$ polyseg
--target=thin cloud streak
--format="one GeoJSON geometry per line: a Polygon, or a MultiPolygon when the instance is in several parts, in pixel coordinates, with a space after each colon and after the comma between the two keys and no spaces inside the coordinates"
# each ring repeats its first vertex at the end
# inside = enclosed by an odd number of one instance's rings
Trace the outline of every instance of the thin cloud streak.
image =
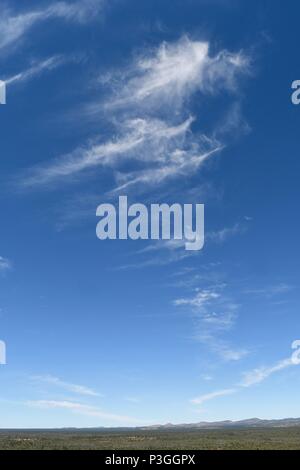
{"type": "Polygon", "coordinates": [[[180,139],[186,134],[192,122],[192,117],[177,126],[166,126],[163,122],[156,120],[147,121],[143,119],[138,119],[127,121],[124,125],[124,133],[114,140],[99,144],[95,144],[88,147],[78,149],[70,154],[60,158],[53,164],[45,168],[38,169],[23,182],[25,186],[29,186],[48,183],[55,179],[74,175],[87,169],[99,166],[106,166],[115,167],[119,160],[142,159],[146,162],[152,159],[157,161],[167,158],[165,154],[167,151],[170,141],[180,139]]]}
{"type": "Polygon", "coordinates": [[[19,73],[4,80],[7,85],[13,85],[24,82],[28,81],[40,75],[44,72],[53,70],[62,65],[66,63],[68,59],[62,56],[56,55],[39,62],[33,65],[27,69],[19,73]]]}
{"type": "Polygon", "coordinates": [[[199,91],[205,94],[216,94],[216,89],[225,89],[233,91],[237,88],[237,77],[239,73],[244,73],[249,67],[248,59],[241,53],[233,54],[227,51],[222,51],[214,57],[209,55],[209,42],[192,41],[188,36],[184,36],[174,43],[163,42],[156,50],[143,52],[121,75],[120,85],[116,87],[116,99],[109,102],[108,107],[124,107],[128,108],[138,106],[145,109],[156,109],[161,110],[161,106],[171,106],[174,113],[174,104],[178,112],[192,95],[199,91]]]}
{"type": "Polygon", "coordinates": [[[12,264],[10,260],[1,256],[0,257],[0,273],[3,273],[8,271],[12,269],[12,264]]]}
{"type": "Polygon", "coordinates": [[[67,391],[77,394],[91,396],[100,396],[102,395],[88,387],[71,383],[62,380],[56,377],[49,375],[45,375],[41,376],[36,376],[32,377],[33,379],[43,383],[56,386],[61,388],[67,391]]]}
{"type": "Polygon", "coordinates": [[[236,390],[234,389],[223,389],[225,390],[220,390],[203,395],[195,398],[191,400],[191,404],[192,403],[196,405],[201,405],[206,402],[212,400],[216,398],[225,396],[230,395],[236,392],[236,390]]]}
{"type": "Polygon", "coordinates": [[[257,368],[249,372],[243,374],[244,376],[243,380],[240,385],[247,388],[253,385],[261,383],[275,373],[281,371],[294,365],[296,365],[292,358],[288,358],[278,362],[274,365],[269,367],[263,367],[257,368]]]}
{"type": "Polygon", "coordinates": [[[145,50],[140,57],[132,62],[123,70],[115,73],[109,82],[115,84],[101,103],[93,103],[91,112],[95,114],[95,108],[104,109],[103,118],[108,120],[115,130],[112,138],[104,142],[98,138],[84,147],[79,147],[67,155],[62,156],[43,167],[34,168],[19,182],[23,188],[46,186],[78,177],[88,169],[95,171],[97,167],[109,167],[115,177],[116,187],[110,191],[114,193],[137,186],[144,190],[154,184],[163,184],[167,179],[195,174],[204,163],[223,149],[224,145],[215,137],[210,137],[193,129],[196,118],[189,113],[189,99],[197,92],[213,96],[223,90],[236,92],[238,76],[248,70],[248,59],[241,53],[233,54],[223,50],[215,56],[209,56],[209,43],[192,40],[185,36],[172,43],[163,43],[154,50],[145,50]],[[140,170],[130,170],[123,165],[130,160],[139,164],[140,170]]]}
{"type": "Polygon", "coordinates": [[[55,2],[47,8],[28,11],[20,13],[15,13],[6,8],[2,9],[0,16],[0,52],[11,46],[16,46],[25,35],[38,23],[51,19],[60,18],[69,21],[73,21],[83,23],[95,17],[99,12],[103,6],[104,2],[103,0],[81,0],[72,3],[64,2],[55,2]]]}
{"type": "MultiPolygon", "coordinates": [[[[192,403],[196,405],[201,405],[205,402],[212,400],[219,397],[234,394],[240,392],[244,389],[257,385],[263,382],[273,375],[284,370],[293,366],[298,366],[300,362],[298,353],[296,352],[289,358],[284,359],[279,361],[275,364],[273,366],[256,368],[248,372],[243,373],[243,380],[235,386],[233,388],[216,391],[206,394],[202,395],[191,400],[191,404],[192,403]]],[[[300,342],[296,341],[293,345],[293,349],[298,349],[300,342]]]]}
{"type": "Polygon", "coordinates": [[[30,407],[36,408],[54,410],[52,409],[62,410],[66,410],[89,417],[102,419],[104,420],[111,421],[124,424],[132,425],[143,424],[140,420],[127,416],[115,414],[108,412],[102,410],[97,407],[92,406],[76,402],[69,401],[65,400],[64,401],[50,400],[35,400],[26,402],[26,405],[30,407]]]}
{"type": "Polygon", "coordinates": [[[233,348],[223,339],[223,335],[229,331],[235,326],[238,316],[239,305],[232,301],[224,292],[226,285],[222,284],[203,289],[196,288],[191,296],[176,299],[173,303],[176,307],[186,308],[192,312],[195,332],[193,338],[208,347],[210,351],[218,355],[223,361],[238,361],[248,354],[247,349],[239,349],[233,348]]]}

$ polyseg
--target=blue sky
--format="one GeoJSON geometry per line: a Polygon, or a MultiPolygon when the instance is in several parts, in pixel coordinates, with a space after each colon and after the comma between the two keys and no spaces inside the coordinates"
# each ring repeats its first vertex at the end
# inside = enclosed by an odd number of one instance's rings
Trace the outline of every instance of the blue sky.
{"type": "Polygon", "coordinates": [[[280,1],[240,2],[233,0],[135,0],[27,1],[25,6],[14,0],[0,1],[0,79],[7,82],[7,104],[0,107],[1,166],[0,189],[1,232],[0,261],[0,338],[7,345],[7,364],[0,366],[0,427],[110,426],[190,422],[230,419],[299,417],[299,369],[290,361],[292,341],[299,339],[299,228],[298,209],[299,141],[300,110],[291,103],[291,82],[299,78],[297,5],[290,8],[280,1]],[[175,243],[143,241],[99,241],[96,236],[96,208],[100,203],[115,202],[119,195],[128,195],[130,202],[205,203],[205,249],[191,254],[175,243]]]}

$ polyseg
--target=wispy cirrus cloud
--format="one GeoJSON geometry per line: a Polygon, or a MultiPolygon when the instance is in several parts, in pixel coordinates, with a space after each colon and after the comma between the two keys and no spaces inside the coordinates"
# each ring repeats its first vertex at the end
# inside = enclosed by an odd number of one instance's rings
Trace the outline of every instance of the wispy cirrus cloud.
{"type": "Polygon", "coordinates": [[[236,392],[236,389],[232,388],[233,389],[227,389],[219,390],[206,394],[202,395],[191,400],[192,403],[196,405],[201,405],[206,402],[214,399],[217,398],[230,395],[236,392]]]}
{"type": "Polygon", "coordinates": [[[203,403],[223,396],[230,395],[240,392],[244,389],[257,385],[263,382],[273,375],[291,367],[300,365],[300,359],[299,351],[300,341],[294,341],[292,344],[292,348],[296,350],[291,356],[285,359],[281,360],[274,364],[270,366],[263,366],[259,367],[247,372],[244,372],[242,381],[235,385],[231,388],[214,391],[207,394],[204,394],[192,399],[191,402],[196,405],[202,405],[203,403]]]}
{"type": "Polygon", "coordinates": [[[184,35],[180,40],[174,43],[163,42],[157,49],[140,55],[121,75],[120,83],[115,86],[115,99],[109,102],[108,107],[124,107],[129,108],[138,106],[145,109],[157,109],[161,111],[162,107],[170,106],[174,109],[174,104],[178,112],[197,91],[214,94],[221,89],[236,90],[238,74],[245,72],[249,65],[248,59],[241,53],[233,54],[225,50],[214,56],[209,56],[209,42],[194,41],[184,35]]]}
{"type": "MultiPolygon", "coordinates": [[[[130,160],[139,161],[145,164],[157,164],[156,170],[163,172],[166,168],[167,162],[176,167],[183,164],[183,155],[173,156],[178,146],[182,146],[185,142],[193,119],[189,117],[187,120],[177,125],[172,125],[168,126],[165,122],[158,120],[133,119],[125,122],[120,135],[110,141],[102,143],[94,143],[93,145],[77,149],[73,152],[58,159],[54,162],[47,166],[33,170],[29,176],[25,178],[23,182],[24,186],[31,186],[44,184],[48,184],[54,181],[68,177],[75,176],[80,172],[99,167],[110,167],[117,170],[120,161],[123,163],[130,160]]],[[[170,169],[163,174],[160,175],[163,180],[171,171],[170,169]]],[[[199,156],[198,165],[201,163],[201,156],[199,156]]]]}
{"type": "Polygon", "coordinates": [[[166,158],[163,163],[154,169],[150,168],[140,171],[131,172],[118,175],[117,182],[120,184],[114,189],[113,193],[119,192],[130,189],[133,186],[139,185],[140,189],[144,184],[147,187],[160,184],[171,178],[175,178],[181,176],[186,176],[194,173],[207,161],[220,151],[222,147],[216,143],[215,147],[211,146],[209,150],[204,150],[198,143],[194,142],[194,149],[177,149],[169,155],[169,158],[166,158]],[[169,166],[167,163],[169,159],[169,166]]]}
{"type": "MultiPolygon", "coordinates": [[[[201,343],[206,344],[209,350],[213,352],[225,362],[236,362],[242,360],[245,356],[249,355],[249,350],[245,348],[238,347],[231,345],[228,341],[224,340],[219,336],[215,334],[200,334],[196,337],[201,343]]],[[[236,322],[229,318],[230,328],[232,328],[236,322]]],[[[225,318],[225,324],[229,325],[228,324],[228,320],[229,319],[225,318]]]]}
{"type": "Polygon", "coordinates": [[[22,38],[38,23],[51,19],[60,18],[67,21],[85,22],[97,15],[103,6],[105,0],[81,0],[72,2],[59,1],[50,3],[48,6],[41,9],[27,10],[19,12],[12,11],[10,8],[1,8],[0,19],[0,53],[11,46],[16,46],[20,43],[22,38]]]}
{"type": "Polygon", "coordinates": [[[211,241],[217,243],[223,243],[229,239],[238,235],[242,234],[246,232],[248,227],[245,220],[242,222],[236,222],[234,225],[227,227],[222,228],[222,229],[209,232],[206,237],[208,241],[211,241]]]}
{"type": "Polygon", "coordinates": [[[196,318],[200,321],[202,326],[206,325],[206,329],[203,332],[203,339],[209,338],[212,330],[228,330],[234,325],[237,315],[238,305],[232,302],[223,292],[225,285],[220,285],[213,288],[202,289],[196,288],[193,295],[188,297],[179,298],[174,301],[174,305],[178,307],[187,307],[191,309],[195,315],[196,318]]]}
{"type": "Polygon", "coordinates": [[[60,410],[66,410],[75,413],[83,415],[88,417],[97,418],[110,422],[116,422],[124,425],[125,424],[131,425],[144,424],[144,423],[137,419],[128,416],[120,415],[108,412],[101,409],[97,407],[81,403],[70,401],[64,400],[60,401],[56,400],[34,400],[26,402],[27,406],[35,408],[53,410],[53,409],[60,410]]]}
{"type": "Polygon", "coordinates": [[[36,61],[28,68],[12,76],[8,77],[4,80],[7,85],[13,85],[21,83],[26,82],[41,75],[42,73],[53,70],[69,61],[65,56],[55,55],[44,60],[37,62],[36,61]]]}
{"type": "MultiPolygon", "coordinates": [[[[220,244],[225,242],[229,239],[238,235],[242,234],[246,232],[248,227],[245,222],[236,222],[233,226],[227,227],[221,228],[223,229],[208,232],[205,236],[205,245],[208,242],[220,243],[220,244]]],[[[184,238],[181,240],[177,240],[173,239],[169,240],[162,240],[156,241],[152,243],[145,248],[136,253],[141,254],[159,251],[163,250],[171,252],[172,251],[176,251],[183,248],[187,240],[184,238]]],[[[161,256],[157,261],[162,260],[161,256]]],[[[152,258],[154,262],[156,258],[152,258]]],[[[187,255],[193,255],[191,253],[187,255]]]]}
{"type": "Polygon", "coordinates": [[[12,269],[12,262],[8,259],[1,256],[0,257],[0,273],[4,273],[12,269]]]}
{"type": "Polygon", "coordinates": [[[204,306],[212,301],[220,298],[220,293],[211,290],[205,289],[203,290],[197,290],[195,295],[191,297],[187,298],[183,298],[175,300],[174,303],[177,306],[187,305],[198,309],[202,309],[204,306]]]}
{"type": "Polygon", "coordinates": [[[272,366],[266,367],[265,366],[253,369],[252,371],[246,372],[243,374],[244,376],[242,381],[240,385],[244,387],[249,387],[262,382],[274,374],[292,366],[296,365],[291,358],[287,358],[278,362],[272,366]]]}
{"type": "MultiPolygon", "coordinates": [[[[135,263],[131,265],[126,265],[126,268],[142,268],[140,267],[168,264],[180,261],[184,258],[195,256],[195,252],[186,252],[182,253],[182,249],[187,241],[184,237],[182,240],[164,240],[154,241],[146,247],[136,252],[137,255],[144,255],[151,254],[151,259],[140,259],[139,263],[135,263]]],[[[209,242],[221,244],[224,243],[231,238],[246,232],[248,228],[246,221],[238,222],[232,226],[221,228],[223,229],[208,232],[205,236],[205,246],[209,242]]],[[[193,278],[186,279],[180,283],[186,285],[196,283],[194,282],[202,276],[197,275],[193,278]]],[[[197,302],[197,298],[192,299],[183,299],[182,304],[191,305],[197,302]]],[[[152,182],[156,182],[156,178],[152,178],[152,182]]],[[[120,188],[126,189],[126,184],[120,188]]],[[[151,173],[147,175],[150,177],[151,173]]]]}
{"type": "Polygon", "coordinates": [[[238,361],[248,354],[247,350],[243,348],[233,348],[222,336],[234,327],[238,317],[238,313],[239,305],[232,301],[225,293],[226,285],[221,284],[213,287],[201,289],[197,287],[191,296],[179,298],[173,302],[176,307],[186,308],[192,313],[194,322],[194,339],[206,346],[214,353],[226,361],[238,361]]]}
{"type": "Polygon", "coordinates": [[[176,42],[160,44],[156,49],[145,50],[122,70],[116,72],[110,76],[109,83],[113,84],[102,101],[85,107],[83,114],[92,114],[109,121],[113,130],[111,138],[105,140],[98,137],[86,145],[77,148],[42,167],[32,169],[22,180],[23,187],[31,187],[49,185],[79,176],[89,170],[95,172],[97,168],[110,167],[116,182],[113,192],[134,188],[144,190],[155,184],[163,184],[167,179],[195,174],[203,164],[223,149],[223,144],[218,140],[215,128],[212,137],[200,131],[195,132],[194,127],[197,118],[192,116],[189,101],[197,93],[213,96],[223,90],[234,92],[237,88],[238,76],[248,70],[248,59],[241,53],[232,54],[225,50],[214,56],[210,56],[208,43],[192,40],[185,36],[176,42]],[[139,163],[134,169],[126,164],[129,160],[139,163]]]}
{"type": "Polygon", "coordinates": [[[101,396],[101,394],[86,386],[70,383],[60,379],[54,376],[48,375],[42,375],[40,376],[36,376],[32,377],[33,380],[58,387],[63,389],[69,392],[81,395],[92,396],[96,397],[97,396],[101,396]]]}
{"type": "Polygon", "coordinates": [[[254,288],[245,290],[245,293],[248,294],[257,296],[262,297],[271,298],[278,295],[285,294],[293,289],[293,286],[290,285],[285,283],[277,283],[279,284],[275,284],[263,287],[258,288],[254,288]]]}

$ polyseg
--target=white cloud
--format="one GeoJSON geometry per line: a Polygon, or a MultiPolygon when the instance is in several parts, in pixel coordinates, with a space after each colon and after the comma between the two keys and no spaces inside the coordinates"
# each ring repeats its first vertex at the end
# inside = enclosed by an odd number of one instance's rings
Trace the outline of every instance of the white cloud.
{"type": "Polygon", "coordinates": [[[171,251],[184,247],[186,241],[185,239],[179,240],[173,239],[169,239],[171,240],[162,240],[156,241],[151,244],[150,244],[145,248],[139,251],[138,253],[144,253],[156,251],[164,249],[171,251]]]}
{"type": "Polygon", "coordinates": [[[233,347],[225,340],[221,336],[221,334],[231,329],[234,325],[236,320],[236,315],[232,318],[230,314],[226,313],[224,317],[216,316],[216,321],[211,324],[206,322],[200,322],[197,326],[197,332],[195,336],[195,339],[206,346],[214,353],[224,361],[227,362],[235,362],[239,361],[249,354],[248,350],[244,348],[233,347]]]}
{"type": "Polygon", "coordinates": [[[135,60],[121,76],[120,88],[116,92],[116,97],[109,106],[132,106],[147,107],[159,109],[164,105],[180,108],[191,95],[198,91],[214,94],[225,88],[233,90],[236,86],[237,73],[246,71],[249,63],[242,53],[232,54],[227,51],[223,51],[213,57],[209,55],[209,42],[194,41],[184,35],[179,41],[172,43],[163,43],[154,51],[146,51],[135,60]]]}
{"type": "Polygon", "coordinates": [[[278,283],[280,284],[276,284],[260,288],[248,289],[244,292],[246,293],[264,297],[269,298],[271,298],[278,295],[287,293],[293,289],[293,286],[283,283],[278,283]]]}
{"type": "Polygon", "coordinates": [[[201,377],[201,379],[208,382],[213,380],[213,376],[212,376],[208,374],[202,374],[201,377]]]}
{"type": "Polygon", "coordinates": [[[202,165],[224,147],[215,136],[210,137],[200,132],[195,133],[193,129],[195,118],[191,116],[188,99],[198,91],[205,94],[214,95],[225,89],[235,90],[237,76],[248,68],[247,59],[240,53],[232,54],[225,50],[214,56],[209,56],[209,44],[184,37],[173,43],[163,43],[154,50],[146,50],[124,70],[116,72],[110,76],[109,83],[113,84],[104,102],[93,103],[90,110],[93,115],[96,109],[101,109],[101,117],[109,121],[110,127],[114,126],[113,137],[105,141],[98,138],[84,147],[80,147],[42,167],[33,169],[23,180],[23,186],[30,187],[40,185],[46,185],[72,177],[77,177],[86,170],[105,166],[111,168],[116,180],[114,192],[138,186],[143,190],[153,185],[164,183],[167,179],[195,174],[202,165]],[[133,170],[123,165],[130,160],[140,163],[133,170]]]}
{"type": "Polygon", "coordinates": [[[237,321],[239,305],[233,302],[224,292],[226,285],[220,284],[212,288],[194,290],[194,294],[189,297],[176,299],[173,304],[178,307],[186,307],[190,309],[193,314],[194,326],[194,339],[206,346],[211,351],[216,354],[224,361],[237,361],[243,358],[249,352],[245,349],[233,348],[221,337],[227,332],[231,330],[237,321]]]}
{"type": "Polygon", "coordinates": [[[0,51],[8,47],[13,45],[15,46],[28,31],[36,24],[49,19],[57,18],[61,18],[68,21],[84,22],[98,14],[103,5],[103,0],[80,0],[71,3],[62,1],[55,2],[51,5],[43,9],[32,10],[19,13],[15,13],[6,8],[2,8],[0,15],[0,51]]]}
{"type": "Polygon", "coordinates": [[[4,80],[6,85],[10,85],[28,81],[40,75],[45,71],[50,71],[64,64],[68,60],[62,56],[53,56],[37,63],[35,63],[27,69],[17,74],[7,78],[4,80]]]}
{"type": "Polygon", "coordinates": [[[32,379],[37,380],[48,384],[57,386],[67,391],[77,394],[91,396],[101,396],[101,395],[90,388],[85,386],[75,384],[67,382],[64,381],[56,377],[49,375],[45,375],[43,376],[36,376],[32,379]]]}
{"type": "Polygon", "coordinates": [[[139,420],[128,416],[113,414],[102,410],[97,407],[91,406],[84,404],[76,402],[67,401],[45,400],[36,400],[34,401],[27,401],[27,406],[43,409],[57,409],[66,410],[86,416],[119,423],[124,425],[125,424],[131,425],[136,424],[142,424],[139,420]]]}
{"type": "Polygon", "coordinates": [[[249,354],[249,351],[245,349],[234,349],[226,344],[223,344],[219,342],[216,342],[212,348],[213,349],[226,361],[239,361],[249,354]]]}
{"type": "MultiPolygon", "coordinates": [[[[205,237],[206,241],[210,241],[218,243],[223,243],[228,239],[236,235],[244,233],[247,228],[244,224],[240,223],[236,223],[231,227],[226,227],[218,231],[212,231],[207,233],[205,237]]],[[[170,251],[177,250],[181,249],[186,243],[186,239],[183,238],[182,240],[177,240],[173,239],[169,240],[162,240],[156,241],[150,244],[145,248],[136,253],[138,254],[150,252],[154,252],[160,250],[166,250],[170,251]]],[[[193,299],[186,301],[188,299],[183,299],[185,304],[192,303],[195,301],[193,299]]],[[[120,188],[117,189],[120,190],[120,188]]]]}
{"type": "Polygon", "coordinates": [[[107,0],[78,0],[71,2],[59,1],[48,7],[47,12],[48,16],[59,17],[69,20],[84,22],[88,21],[98,15],[98,14],[103,8],[107,0]]]}
{"type": "Polygon", "coordinates": [[[186,306],[191,308],[201,323],[202,334],[197,337],[206,342],[212,339],[211,332],[217,330],[226,330],[231,328],[235,322],[236,319],[238,306],[229,300],[222,292],[226,286],[220,285],[214,288],[204,289],[196,289],[194,293],[191,297],[175,299],[174,305],[179,307],[186,306]]]}
{"type": "Polygon", "coordinates": [[[191,400],[194,404],[198,405],[202,405],[206,401],[212,400],[221,396],[237,393],[246,388],[248,388],[261,383],[267,379],[274,374],[282,371],[293,366],[298,366],[300,363],[298,350],[300,343],[300,341],[294,341],[291,347],[297,351],[290,357],[279,361],[275,364],[271,366],[267,367],[260,367],[256,368],[251,371],[243,373],[243,380],[232,388],[209,393],[198,397],[191,400]]]}
{"type": "Polygon", "coordinates": [[[143,185],[150,186],[159,184],[170,178],[192,174],[202,166],[208,159],[212,157],[222,149],[217,144],[216,147],[206,152],[202,153],[198,146],[195,153],[191,149],[187,151],[185,150],[176,149],[170,156],[168,165],[168,158],[158,168],[128,173],[119,177],[120,185],[113,192],[119,192],[132,186],[137,184],[141,186],[143,185]]]}
{"type": "Polygon", "coordinates": [[[153,120],[137,119],[126,121],[121,130],[121,134],[114,139],[107,142],[94,144],[85,148],[80,148],[68,155],[62,157],[47,167],[37,169],[32,175],[25,179],[24,184],[28,186],[38,184],[44,184],[56,179],[68,176],[73,176],[82,171],[99,166],[108,166],[114,168],[118,165],[119,160],[140,160],[145,162],[143,163],[156,162],[159,166],[171,161],[168,151],[173,148],[180,145],[188,132],[193,119],[189,117],[187,120],[175,126],[169,126],[159,120],[153,120]]]}
{"type": "MultiPolygon", "coordinates": [[[[118,266],[117,270],[140,269],[145,267],[158,266],[162,266],[181,261],[189,257],[198,255],[196,251],[189,251],[183,250],[175,252],[171,249],[167,254],[167,256],[160,256],[162,255],[148,257],[145,259],[139,259],[138,262],[129,263],[118,266]]],[[[145,254],[150,252],[147,250],[140,250],[139,254],[140,253],[144,252],[145,254]]]]}
{"type": "Polygon", "coordinates": [[[239,234],[245,233],[246,229],[246,225],[239,222],[238,222],[233,225],[233,226],[229,227],[225,227],[220,230],[216,231],[212,231],[207,234],[207,239],[216,243],[222,243],[226,241],[230,238],[239,234]]]}
{"type": "Polygon", "coordinates": [[[236,389],[232,388],[233,389],[225,389],[216,391],[206,394],[202,395],[191,400],[192,403],[197,405],[201,405],[206,402],[212,400],[216,398],[225,396],[230,395],[236,392],[236,389]]]}
{"type": "MultiPolygon", "coordinates": [[[[136,254],[140,255],[152,253],[165,250],[165,253],[158,256],[151,256],[151,259],[145,261],[141,260],[139,264],[135,264],[130,267],[137,267],[167,264],[178,261],[183,259],[182,254],[177,252],[183,248],[186,242],[185,237],[181,240],[163,240],[155,241],[149,244],[144,248],[136,252],[136,254]]],[[[234,236],[244,233],[247,229],[247,224],[238,222],[231,227],[226,227],[218,231],[212,231],[207,233],[205,237],[206,243],[209,241],[217,243],[222,243],[234,236]]],[[[153,184],[158,182],[154,172],[150,171],[146,172],[144,181],[149,184],[153,184]]],[[[138,182],[139,177],[135,177],[127,183],[125,183],[115,189],[112,193],[113,194],[117,191],[121,191],[138,182]]],[[[179,299],[174,304],[179,305],[181,300],[182,300],[181,305],[186,305],[195,306],[198,298],[192,298],[188,299],[179,299]]],[[[193,285],[197,279],[201,279],[201,276],[197,275],[191,279],[182,281],[177,283],[179,285],[188,287],[193,285]]],[[[189,257],[194,256],[198,253],[192,252],[186,252],[183,257],[189,257]]],[[[165,174],[165,178],[169,175],[173,168],[169,167],[165,174]]],[[[141,177],[139,182],[142,182],[141,172],[135,172],[141,177]]],[[[179,173],[178,168],[177,171],[179,173]]]]}
{"type": "Polygon", "coordinates": [[[291,358],[287,358],[278,362],[274,365],[269,367],[263,367],[257,368],[249,372],[243,373],[244,377],[242,383],[241,381],[241,386],[245,387],[249,387],[262,382],[275,373],[290,367],[296,365],[291,358]]]}
{"type": "Polygon", "coordinates": [[[12,264],[10,260],[1,256],[0,257],[0,272],[5,272],[11,269],[12,268],[12,264]]]}
{"type": "Polygon", "coordinates": [[[34,169],[23,181],[23,186],[28,187],[49,184],[54,181],[60,180],[66,177],[75,177],[78,173],[98,167],[110,167],[115,171],[116,179],[119,184],[114,190],[114,192],[123,190],[128,187],[139,184],[145,186],[154,185],[162,182],[169,178],[186,175],[194,172],[217,152],[222,149],[218,143],[201,138],[197,141],[191,141],[190,128],[193,119],[189,118],[178,125],[167,126],[165,122],[158,120],[147,120],[141,119],[131,120],[123,124],[122,134],[115,139],[104,143],[94,144],[85,148],[80,148],[68,155],[64,156],[47,166],[34,169]],[[145,169],[121,173],[117,170],[120,165],[131,160],[142,164],[145,169]]]}
{"type": "Polygon", "coordinates": [[[128,396],[130,397],[125,397],[124,400],[128,402],[133,404],[137,404],[141,402],[141,399],[138,397],[132,396],[128,396]]]}
{"type": "Polygon", "coordinates": [[[208,303],[209,303],[213,300],[220,298],[220,293],[209,290],[201,290],[197,292],[196,292],[195,296],[190,298],[183,298],[175,300],[174,304],[177,306],[186,305],[198,308],[201,308],[208,303]]]}

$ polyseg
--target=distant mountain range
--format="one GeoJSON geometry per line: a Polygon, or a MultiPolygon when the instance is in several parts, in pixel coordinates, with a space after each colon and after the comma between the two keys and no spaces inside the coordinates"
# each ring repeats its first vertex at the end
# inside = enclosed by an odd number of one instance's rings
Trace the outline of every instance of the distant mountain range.
{"type": "Polygon", "coordinates": [[[223,429],[238,429],[269,428],[287,428],[300,426],[300,418],[291,418],[281,419],[265,420],[257,418],[246,419],[246,420],[235,421],[225,420],[227,421],[206,422],[175,424],[170,423],[147,426],[133,427],[101,427],[79,428],[74,427],[43,429],[8,429],[0,428],[0,434],[4,432],[28,431],[29,432],[79,432],[107,432],[152,431],[183,431],[223,429]]]}
{"type": "Polygon", "coordinates": [[[170,423],[163,425],[159,425],[147,426],[140,429],[147,430],[161,430],[198,429],[208,429],[241,428],[274,428],[278,427],[283,428],[296,426],[300,426],[300,418],[292,418],[273,420],[264,420],[256,418],[249,419],[238,421],[234,421],[226,420],[228,421],[210,422],[203,422],[188,424],[179,424],[175,425],[170,423]]]}

